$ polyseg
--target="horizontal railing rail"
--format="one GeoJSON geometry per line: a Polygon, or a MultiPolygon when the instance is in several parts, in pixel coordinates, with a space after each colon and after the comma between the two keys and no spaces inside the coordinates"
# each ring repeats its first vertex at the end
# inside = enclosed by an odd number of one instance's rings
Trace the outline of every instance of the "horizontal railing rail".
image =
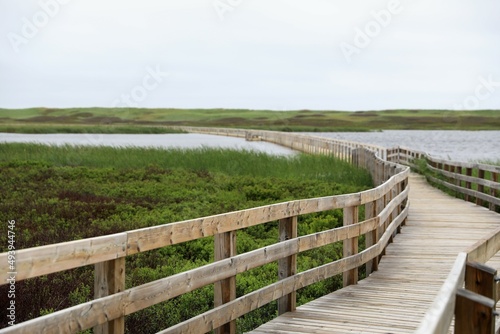
{"type": "MultiPolygon", "coordinates": [[[[416,333],[421,334],[442,334],[449,333],[453,318],[455,317],[455,333],[493,333],[495,326],[494,306],[498,300],[496,270],[483,265],[500,250],[500,227],[457,256],[456,260],[448,276],[433,303],[426,314],[416,333]]],[[[498,174],[500,173],[500,167],[477,163],[457,162],[440,159],[432,157],[425,153],[400,147],[387,150],[388,160],[413,167],[420,170],[423,162],[430,173],[424,172],[427,180],[454,192],[457,197],[488,207],[490,210],[498,212],[500,207],[498,174]]]]}
{"type": "Polygon", "coordinates": [[[389,149],[387,154],[388,160],[414,167],[422,167],[415,164],[417,159],[425,160],[426,167],[431,172],[426,174],[427,179],[432,183],[439,185],[455,193],[456,196],[466,200],[489,208],[490,210],[500,212],[500,166],[496,166],[478,163],[462,162],[458,162],[440,159],[430,156],[425,153],[404,148],[399,147],[397,148],[389,149]]]}
{"type": "Polygon", "coordinates": [[[458,255],[454,265],[434,302],[426,314],[416,333],[421,334],[448,334],[451,326],[453,317],[455,315],[455,333],[493,333],[495,326],[495,306],[500,296],[496,269],[490,268],[484,265],[491,258],[500,251],[500,228],[498,228],[458,255]]]}
{"type": "Polygon", "coordinates": [[[352,151],[359,148],[365,148],[376,153],[381,160],[387,160],[387,149],[380,146],[323,137],[306,134],[259,130],[236,129],[226,128],[196,127],[189,127],[184,126],[175,128],[188,132],[204,134],[218,135],[245,138],[251,140],[257,139],[287,147],[297,151],[314,154],[328,154],[350,162],[352,161],[352,151]]]}
{"type": "MultiPolygon", "coordinates": [[[[323,138],[252,130],[250,136],[306,152],[336,156],[369,170],[377,184],[376,188],[353,194],[298,200],[156,226],[99,237],[21,250],[16,253],[16,281],[95,264],[95,300],[78,305],[2,329],[0,333],[75,333],[91,328],[100,333],[123,333],[125,316],[207,285],[214,284],[214,309],[167,329],[160,333],[205,332],[216,329],[220,333],[234,333],[236,318],[277,299],[280,314],[295,309],[295,292],[300,288],[342,273],[345,285],[357,284],[359,266],[366,265],[367,275],[377,269],[380,256],[404,223],[408,214],[408,184],[409,168],[382,160],[386,155],[385,150],[374,151],[360,145],[327,140],[323,138]],[[215,262],[125,290],[125,258],[131,255],[202,238],[214,236],[215,262]],[[280,240],[275,244],[243,254],[236,254],[236,231],[247,227],[279,221],[280,240]],[[271,262],[278,262],[277,282],[236,299],[235,275],[271,262]],[[297,236],[298,216],[335,209],[343,209],[343,227],[303,236],[297,236]],[[297,274],[297,254],[336,242],[343,242],[343,258],[297,274]],[[365,236],[365,250],[358,252],[358,238],[365,236]],[[363,205],[365,213],[363,221],[359,222],[359,211],[363,205]]],[[[0,255],[0,270],[4,275],[9,272],[7,266],[8,252],[0,255]]],[[[248,137],[249,131],[228,130],[225,135],[248,137]]],[[[7,276],[0,284],[5,284],[7,276]]]]}

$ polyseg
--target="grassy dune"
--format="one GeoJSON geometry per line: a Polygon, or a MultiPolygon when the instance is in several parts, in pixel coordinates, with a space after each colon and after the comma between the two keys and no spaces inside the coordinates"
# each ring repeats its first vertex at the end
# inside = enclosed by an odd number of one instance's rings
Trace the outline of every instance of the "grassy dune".
{"type": "Polygon", "coordinates": [[[462,111],[438,110],[396,110],[351,112],[298,110],[285,111],[232,109],[144,109],[80,108],[62,109],[32,108],[30,109],[0,109],[0,131],[33,133],[40,132],[85,132],[97,126],[107,133],[126,133],[151,131],[152,127],[181,125],[192,126],[239,127],[285,131],[369,131],[387,129],[426,129],[487,130],[500,129],[500,110],[462,111]]]}

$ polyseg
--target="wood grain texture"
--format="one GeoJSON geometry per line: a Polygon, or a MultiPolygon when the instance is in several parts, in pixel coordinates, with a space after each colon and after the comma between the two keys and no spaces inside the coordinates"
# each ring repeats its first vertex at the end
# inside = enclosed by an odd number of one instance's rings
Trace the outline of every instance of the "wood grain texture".
{"type": "MultiPolygon", "coordinates": [[[[409,193],[410,205],[408,218],[406,224],[386,249],[386,255],[381,258],[378,270],[356,285],[352,285],[299,307],[295,311],[283,315],[251,332],[251,333],[413,333],[422,325],[425,330],[418,333],[447,333],[452,322],[454,303],[454,293],[463,281],[465,270],[466,249],[500,226],[500,215],[470,203],[451,197],[428,185],[422,177],[413,174],[410,178],[409,193]],[[433,313],[447,315],[439,318],[444,320],[435,332],[426,329],[424,320],[432,317],[433,313]]],[[[385,233],[381,240],[382,244],[388,242],[389,234],[385,233]]]]}

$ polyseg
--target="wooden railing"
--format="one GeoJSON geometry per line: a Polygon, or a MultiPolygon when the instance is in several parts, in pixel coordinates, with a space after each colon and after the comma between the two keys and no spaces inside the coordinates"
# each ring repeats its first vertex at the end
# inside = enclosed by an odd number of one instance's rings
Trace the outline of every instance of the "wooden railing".
{"type": "MultiPolygon", "coordinates": [[[[448,334],[454,317],[454,332],[458,334],[475,333],[495,333],[499,330],[495,326],[495,306],[500,296],[496,269],[483,265],[500,250],[500,228],[485,236],[471,247],[459,254],[449,274],[438,295],[429,309],[416,333],[421,334],[448,334]]],[[[476,163],[454,162],[431,157],[425,153],[404,148],[394,148],[387,151],[388,160],[422,169],[416,160],[425,161],[425,166],[430,172],[425,173],[427,178],[430,182],[444,187],[454,192],[456,196],[479,205],[487,206],[490,210],[499,211],[500,205],[498,175],[500,171],[500,167],[476,163]]]]}
{"type": "Polygon", "coordinates": [[[499,180],[500,170],[500,166],[495,166],[477,163],[457,162],[439,159],[430,156],[422,152],[414,151],[404,148],[394,148],[388,150],[387,157],[389,161],[391,161],[415,167],[415,159],[421,159],[426,161],[426,167],[429,171],[426,175],[428,181],[441,186],[455,193],[456,196],[461,198],[489,208],[490,210],[500,212],[500,184],[499,180]]]}
{"type": "Polygon", "coordinates": [[[326,154],[334,156],[352,163],[352,151],[359,148],[365,148],[374,152],[380,159],[385,161],[387,157],[387,149],[380,146],[334,139],[297,133],[290,133],[271,131],[222,128],[198,127],[185,127],[177,127],[175,128],[188,132],[244,138],[251,141],[260,140],[277,144],[298,151],[313,154],[326,154]]]}
{"type": "MultiPolygon", "coordinates": [[[[231,130],[224,135],[250,136],[306,152],[336,156],[369,170],[378,187],[358,193],[293,201],[162,225],[98,237],[16,251],[16,280],[18,281],[89,265],[95,265],[95,300],[2,329],[0,333],[75,333],[94,327],[94,333],[124,333],[124,318],[130,314],[210,284],[214,284],[215,308],[209,311],[163,331],[160,333],[200,333],[217,329],[217,333],[234,333],[236,318],[277,299],[280,314],[295,309],[295,293],[298,289],[339,274],[343,274],[344,285],[357,284],[359,266],[366,265],[367,275],[377,269],[379,257],[383,255],[385,248],[404,223],[408,213],[408,182],[409,168],[385,161],[385,151],[380,148],[368,149],[359,144],[307,136],[259,131],[231,130]],[[202,238],[214,236],[214,250],[215,258],[213,263],[125,290],[125,260],[127,256],[202,238]],[[244,254],[236,254],[236,231],[247,227],[279,221],[279,242],[244,254]],[[279,267],[277,282],[236,299],[235,276],[243,272],[276,261],[279,267]],[[298,216],[334,209],[343,209],[343,226],[309,235],[297,236],[298,216]],[[336,242],[343,242],[343,257],[338,260],[297,274],[297,254],[336,242]],[[358,238],[365,236],[365,250],[358,252],[358,238]],[[359,221],[359,211],[363,205],[365,212],[363,220],[359,221]]],[[[8,271],[8,252],[0,255],[1,284],[5,284],[8,271]]],[[[204,132],[198,128],[196,132],[204,132]]]]}
{"type": "Polygon", "coordinates": [[[500,250],[500,228],[486,236],[468,249],[458,255],[454,265],[440,291],[426,315],[416,333],[421,334],[448,334],[454,315],[455,317],[454,332],[458,334],[477,333],[495,333],[499,331],[495,324],[495,306],[500,297],[500,288],[497,277],[497,270],[483,265],[500,250]]]}

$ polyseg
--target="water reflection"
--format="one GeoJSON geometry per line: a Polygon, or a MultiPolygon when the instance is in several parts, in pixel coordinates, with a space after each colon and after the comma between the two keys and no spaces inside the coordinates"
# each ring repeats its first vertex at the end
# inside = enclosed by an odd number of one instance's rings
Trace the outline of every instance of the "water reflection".
{"type": "Polygon", "coordinates": [[[0,133],[0,142],[40,143],[50,145],[75,145],[98,146],[129,147],[181,148],[213,147],[252,150],[277,155],[291,155],[296,153],[292,150],[274,144],[263,142],[249,142],[240,138],[198,134],[22,134],[0,133]]]}

